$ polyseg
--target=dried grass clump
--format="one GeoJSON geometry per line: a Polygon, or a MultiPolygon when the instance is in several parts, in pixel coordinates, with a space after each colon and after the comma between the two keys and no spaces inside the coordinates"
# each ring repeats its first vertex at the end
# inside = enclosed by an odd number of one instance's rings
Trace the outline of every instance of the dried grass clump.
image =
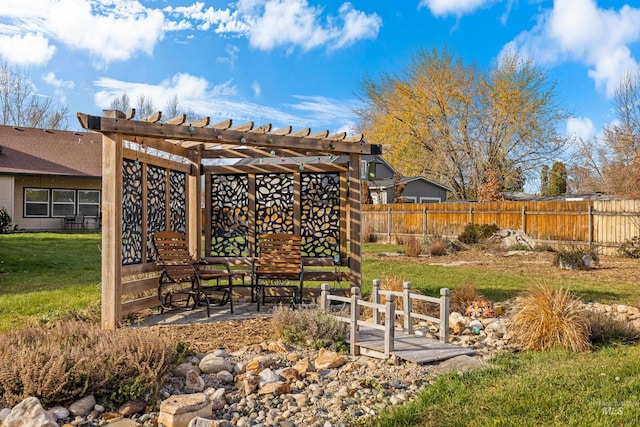
{"type": "Polygon", "coordinates": [[[293,310],[287,307],[282,306],[275,308],[271,321],[277,337],[289,343],[305,346],[309,346],[316,349],[325,348],[331,348],[337,350],[343,349],[345,345],[347,330],[347,324],[339,321],[319,309],[307,309],[293,310]]]}
{"type": "Polygon", "coordinates": [[[428,253],[432,256],[443,256],[448,254],[447,249],[444,243],[445,242],[438,241],[440,242],[435,242],[430,245],[428,249],[428,253]]]}
{"type": "Polygon", "coordinates": [[[631,324],[617,319],[614,319],[604,314],[589,311],[587,316],[590,328],[590,339],[593,344],[612,342],[634,342],[640,340],[640,331],[631,324]]]}
{"type": "Polygon", "coordinates": [[[546,350],[556,348],[560,348],[577,352],[588,351],[591,347],[591,342],[589,338],[589,320],[581,302],[567,290],[553,290],[545,286],[539,286],[529,291],[527,295],[519,299],[514,308],[514,313],[510,326],[513,345],[523,350],[546,350]]]}
{"type": "Polygon", "coordinates": [[[450,298],[450,308],[451,312],[456,312],[464,314],[468,306],[474,301],[476,301],[482,298],[482,296],[475,286],[469,283],[466,283],[451,291],[450,298]]]}
{"type": "Polygon", "coordinates": [[[162,338],[159,329],[137,329],[123,328],[112,331],[101,330],[97,324],[78,321],[63,321],[49,328],[30,327],[11,331],[1,334],[0,361],[0,403],[12,406],[29,396],[35,396],[46,404],[64,403],[91,394],[117,405],[132,398],[145,398],[157,394],[164,376],[178,354],[178,344],[162,338]]]}
{"type": "Polygon", "coordinates": [[[422,250],[421,243],[419,239],[414,236],[409,236],[406,238],[405,249],[405,255],[412,257],[417,257],[421,254],[422,250]]]}

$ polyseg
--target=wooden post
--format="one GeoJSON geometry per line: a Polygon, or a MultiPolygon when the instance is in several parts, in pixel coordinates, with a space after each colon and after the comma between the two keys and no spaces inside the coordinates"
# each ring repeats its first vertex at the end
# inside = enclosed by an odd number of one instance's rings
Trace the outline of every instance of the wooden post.
{"type": "Polygon", "coordinates": [[[322,286],[321,287],[320,309],[326,312],[329,311],[329,303],[328,298],[330,290],[330,285],[325,283],[324,283],[320,285],[322,286]]]}
{"type": "Polygon", "coordinates": [[[411,282],[403,282],[403,300],[404,322],[404,331],[409,334],[413,334],[413,327],[411,315],[412,307],[411,296],[411,292],[412,286],[411,282]]]}
{"type": "Polygon", "coordinates": [[[424,208],[423,225],[423,235],[427,235],[428,219],[428,211],[426,207],[424,208]]]}
{"type": "Polygon", "coordinates": [[[390,244],[392,243],[391,234],[392,230],[391,229],[391,207],[389,206],[387,206],[387,236],[388,244],[390,244]]]}
{"type": "Polygon", "coordinates": [[[102,291],[101,325],[103,329],[115,329],[121,320],[122,306],[122,210],[123,157],[122,135],[111,133],[102,136],[102,226],[101,269],[102,291]]]}
{"type": "Polygon", "coordinates": [[[469,223],[472,224],[474,223],[473,212],[473,206],[470,205],[469,208],[469,223]]]}
{"type": "Polygon", "coordinates": [[[362,284],[362,250],[361,229],[362,225],[361,200],[362,195],[360,173],[361,164],[360,166],[361,154],[349,154],[349,180],[350,184],[349,189],[350,213],[350,249],[349,264],[351,285],[355,287],[361,288],[362,284]]]}
{"type": "Polygon", "coordinates": [[[449,314],[450,292],[448,288],[440,288],[440,329],[439,334],[440,342],[448,343],[449,339],[449,314]]]}
{"type": "Polygon", "coordinates": [[[386,315],[385,320],[385,333],[384,352],[386,357],[389,357],[391,352],[394,350],[394,346],[395,318],[395,296],[396,295],[392,294],[387,297],[387,301],[385,305],[385,311],[386,315]]]}
{"type": "Polygon", "coordinates": [[[588,209],[588,244],[592,246],[593,240],[593,206],[589,204],[588,209]]]}
{"type": "Polygon", "coordinates": [[[358,324],[360,311],[360,307],[358,304],[360,293],[360,287],[352,287],[351,290],[352,294],[351,299],[351,308],[350,331],[350,353],[353,355],[360,355],[360,349],[357,343],[359,340],[359,329],[358,324]]]}
{"type": "Polygon", "coordinates": [[[187,228],[186,233],[188,237],[189,250],[192,255],[197,260],[202,257],[202,212],[201,208],[202,192],[202,184],[201,180],[202,176],[201,165],[201,149],[192,149],[189,150],[189,160],[191,163],[191,172],[187,176],[187,193],[186,198],[187,228]]]}
{"type": "MultiPolygon", "coordinates": [[[[381,282],[378,278],[373,280],[372,292],[371,297],[372,303],[376,304],[380,304],[380,296],[379,291],[381,282]]],[[[380,324],[380,313],[378,308],[374,307],[372,311],[373,319],[373,323],[377,325],[380,324]]]]}
{"type": "Polygon", "coordinates": [[[523,233],[526,233],[526,208],[524,204],[522,206],[522,211],[521,226],[523,233]]]}

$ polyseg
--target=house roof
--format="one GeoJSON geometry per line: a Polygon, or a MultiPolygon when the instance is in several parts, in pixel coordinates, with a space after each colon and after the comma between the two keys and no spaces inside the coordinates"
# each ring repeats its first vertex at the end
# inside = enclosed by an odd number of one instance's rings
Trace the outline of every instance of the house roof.
{"type": "MultiPolygon", "coordinates": [[[[421,176],[414,176],[412,177],[403,177],[398,181],[400,184],[404,184],[420,180],[424,181],[433,185],[441,188],[447,191],[453,191],[453,190],[437,182],[433,181],[421,176]]],[[[383,179],[372,181],[368,181],[369,189],[376,189],[385,190],[393,187],[394,183],[394,179],[390,178],[385,178],[387,179],[383,179]]]]}
{"type": "Polygon", "coordinates": [[[102,171],[101,157],[102,153],[102,136],[96,133],[78,132],[7,126],[0,126],[0,174],[24,175],[28,174],[37,175],[46,175],[92,177],[101,177],[102,171]]]}

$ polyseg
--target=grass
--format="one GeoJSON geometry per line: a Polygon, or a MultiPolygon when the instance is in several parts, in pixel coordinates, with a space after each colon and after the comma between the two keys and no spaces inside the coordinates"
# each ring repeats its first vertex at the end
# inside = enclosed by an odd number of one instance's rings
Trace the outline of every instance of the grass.
{"type": "Polygon", "coordinates": [[[100,287],[100,250],[101,236],[97,233],[16,233],[0,235],[0,331],[24,325],[37,320],[50,318],[72,311],[78,311],[86,309],[99,301],[101,292],[100,287]]]}
{"type": "MultiPolygon", "coordinates": [[[[411,403],[385,413],[374,423],[378,426],[500,426],[523,425],[568,426],[596,425],[601,426],[640,425],[640,345],[607,344],[589,352],[573,353],[560,350],[510,353],[497,358],[490,369],[461,375],[455,374],[441,376],[411,403]]],[[[83,310],[100,301],[100,235],[79,233],[0,234],[0,332],[72,310],[83,310]]],[[[367,254],[401,250],[401,246],[365,245],[363,270],[365,291],[370,289],[373,278],[398,277],[431,295],[437,295],[440,287],[456,288],[469,283],[490,301],[500,301],[518,294],[523,290],[543,283],[554,289],[569,289],[583,298],[606,303],[638,304],[637,284],[630,282],[607,282],[606,286],[593,280],[529,276],[468,268],[454,268],[406,262],[391,258],[387,261],[367,258],[367,254]]]]}
{"type": "Polygon", "coordinates": [[[504,354],[495,359],[492,368],[460,375],[455,373],[442,376],[417,396],[412,403],[384,413],[380,418],[371,424],[378,427],[405,426],[500,426],[623,426],[640,425],[640,364],[636,363],[640,355],[640,346],[621,346],[613,345],[585,353],[574,353],[563,351],[515,353],[504,354]]]}

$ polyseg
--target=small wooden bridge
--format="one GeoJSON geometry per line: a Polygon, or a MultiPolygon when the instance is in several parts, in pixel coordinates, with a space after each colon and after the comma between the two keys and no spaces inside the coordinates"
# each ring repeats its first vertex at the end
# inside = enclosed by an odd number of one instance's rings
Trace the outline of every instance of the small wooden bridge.
{"type": "Polygon", "coordinates": [[[394,356],[420,364],[438,361],[461,355],[476,353],[473,349],[458,346],[448,343],[449,335],[449,289],[443,287],[440,291],[440,299],[411,292],[411,282],[404,282],[402,292],[380,289],[380,280],[373,280],[372,301],[366,301],[361,298],[359,288],[352,288],[350,297],[331,295],[329,284],[322,284],[320,306],[335,318],[350,325],[349,333],[350,349],[352,355],[365,355],[384,359],[394,356]],[[414,334],[414,319],[432,322],[439,325],[439,340],[414,334]],[[412,307],[415,301],[439,304],[440,310],[439,318],[413,312],[412,307]],[[331,302],[337,302],[349,307],[349,316],[343,315],[344,311],[337,314],[331,311],[331,302]],[[365,320],[360,319],[361,307],[369,307],[372,311],[371,319],[365,320]],[[395,320],[399,317],[403,317],[403,328],[397,328],[395,320]],[[402,310],[397,310],[395,300],[402,297],[402,310]],[[387,300],[383,305],[380,301],[382,295],[387,300]],[[380,321],[384,315],[384,323],[380,321]]]}

